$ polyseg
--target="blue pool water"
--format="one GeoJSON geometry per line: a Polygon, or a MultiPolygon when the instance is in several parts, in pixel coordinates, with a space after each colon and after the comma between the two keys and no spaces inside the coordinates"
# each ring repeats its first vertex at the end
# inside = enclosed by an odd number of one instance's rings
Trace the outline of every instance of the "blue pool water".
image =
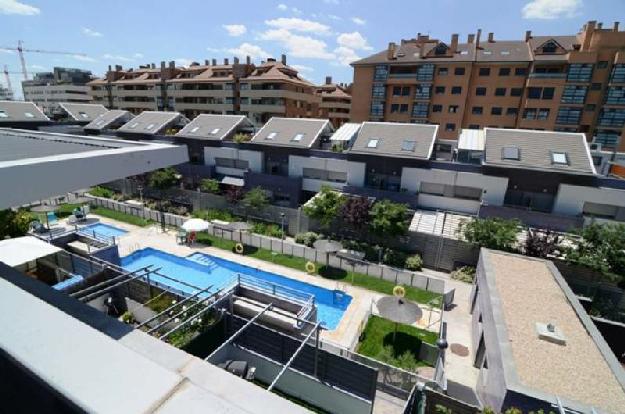
{"type": "Polygon", "coordinates": [[[78,231],[81,233],[91,235],[95,234],[97,236],[107,238],[117,237],[127,233],[125,230],[118,228],[114,226],[102,223],[97,223],[82,228],[78,231]]]}
{"type": "MultiPolygon", "coordinates": [[[[334,291],[240,264],[198,252],[184,258],[155,249],[147,248],[137,251],[121,259],[122,268],[132,271],[152,265],[154,269],[160,268],[159,273],[172,277],[199,288],[206,288],[212,285],[211,292],[215,292],[228,286],[237,274],[244,275],[305,293],[314,295],[317,308],[317,318],[326,329],[332,330],[336,328],[352,299],[351,296],[341,291],[334,291]]],[[[151,279],[160,284],[190,294],[196,292],[194,288],[157,275],[150,275],[151,279]]]]}

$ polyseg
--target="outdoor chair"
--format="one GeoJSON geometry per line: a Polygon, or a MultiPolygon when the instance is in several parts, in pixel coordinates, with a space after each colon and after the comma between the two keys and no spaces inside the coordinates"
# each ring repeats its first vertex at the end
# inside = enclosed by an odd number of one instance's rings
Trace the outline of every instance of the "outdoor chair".
{"type": "Polygon", "coordinates": [[[59,221],[55,213],[56,212],[48,212],[47,215],[47,222],[48,226],[56,225],[60,222],[59,221]]]}

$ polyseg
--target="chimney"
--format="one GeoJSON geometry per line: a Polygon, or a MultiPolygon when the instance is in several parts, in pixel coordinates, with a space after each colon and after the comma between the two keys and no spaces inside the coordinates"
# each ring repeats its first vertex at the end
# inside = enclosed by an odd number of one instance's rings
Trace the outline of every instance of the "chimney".
{"type": "Polygon", "coordinates": [[[452,34],[450,47],[451,51],[451,53],[455,53],[456,52],[458,48],[458,44],[459,36],[458,34],[452,34]]]}
{"type": "Polygon", "coordinates": [[[619,22],[617,21],[615,22],[614,23],[613,30],[616,32],[618,32],[619,28],[619,22]]]}
{"type": "Polygon", "coordinates": [[[234,57],[233,59],[233,63],[235,64],[239,64],[239,59],[238,57],[234,57]]]}
{"type": "Polygon", "coordinates": [[[108,65],[108,71],[112,71],[112,66],[110,65],[108,65]]]}
{"type": "Polygon", "coordinates": [[[281,57],[281,62],[283,65],[287,65],[287,58],[285,54],[282,54],[281,57]]]}
{"type": "Polygon", "coordinates": [[[209,66],[209,60],[207,59],[204,60],[204,65],[207,66],[209,66]]]}
{"type": "Polygon", "coordinates": [[[224,58],[224,65],[229,65],[229,60],[228,58],[224,58]]]}
{"type": "Polygon", "coordinates": [[[115,68],[116,71],[122,71],[122,69],[123,69],[121,65],[116,65],[115,68]]]}
{"type": "Polygon", "coordinates": [[[328,85],[332,84],[332,77],[330,76],[326,76],[325,79],[325,84],[328,85]]]}
{"type": "Polygon", "coordinates": [[[532,32],[531,30],[527,30],[525,34],[525,41],[528,42],[532,37],[532,32]]]}
{"type": "Polygon", "coordinates": [[[480,46],[481,30],[482,29],[478,29],[477,31],[476,38],[476,48],[479,48],[480,46]]]}
{"type": "Polygon", "coordinates": [[[396,44],[394,42],[390,42],[388,45],[387,54],[387,58],[388,60],[392,60],[395,59],[396,44]]]}
{"type": "Polygon", "coordinates": [[[581,48],[582,51],[586,51],[589,49],[592,35],[596,27],[597,23],[596,21],[592,20],[593,21],[589,21],[584,25],[583,36],[583,40],[581,48]]]}
{"type": "Polygon", "coordinates": [[[214,57],[212,60],[212,66],[216,66],[217,65],[217,61],[214,57]]]}
{"type": "Polygon", "coordinates": [[[171,69],[175,69],[175,61],[170,61],[169,64],[169,68],[171,69]]]}
{"type": "Polygon", "coordinates": [[[494,41],[494,34],[493,32],[489,32],[488,35],[488,41],[489,43],[493,43],[494,41]]]}
{"type": "Polygon", "coordinates": [[[251,58],[248,54],[248,56],[246,56],[246,64],[249,65],[251,64],[251,58]]]}
{"type": "Polygon", "coordinates": [[[154,67],[156,67],[154,63],[151,63],[151,68],[154,69],[156,68],[154,67]]]}
{"type": "Polygon", "coordinates": [[[597,25],[597,29],[602,29],[602,27],[603,23],[601,22],[600,21],[597,25]]]}
{"type": "Polygon", "coordinates": [[[475,34],[468,34],[467,41],[467,43],[471,44],[474,43],[475,38],[475,34]]]}

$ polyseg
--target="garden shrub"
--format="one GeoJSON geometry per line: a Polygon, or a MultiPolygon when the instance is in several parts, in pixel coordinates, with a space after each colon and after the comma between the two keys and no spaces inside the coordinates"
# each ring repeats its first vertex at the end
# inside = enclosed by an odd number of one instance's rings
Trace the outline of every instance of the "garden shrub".
{"type": "Polygon", "coordinates": [[[99,186],[95,186],[89,190],[89,194],[90,194],[97,197],[107,198],[112,199],[115,194],[115,192],[109,189],[99,186]]]}
{"type": "Polygon", "coordinates": [[[401,251],[389,249],[386,249],[382,260],[384,264],[391,266],[400,268],[404,267],[407,258],[407,254],[401,251]]]}
{"type": "Polygon", "coordinates": [[[422,269],[423,264],[423,260],[419,254],[415,254],[411,256],[409,256],[405,261],[405,263],[404,267],[408,270],[414,271],[418,271],[422,269]]]}
{"type": "Polygon", "coordinates": [[[295,242],[301,244],[303,244],[309,247],[312,247],[313,245],[320,237],[317,233],[308,231],[310,232],[300,233],[296,234],[295,238],[295,242]]]}
{"type": "Polygon", "coordinates": [[[471,266],[463,266],[454,270],[451,274],[451,279],[461,281],[467,283],[473,283],[475,276],[476,269],[471,266]]]}

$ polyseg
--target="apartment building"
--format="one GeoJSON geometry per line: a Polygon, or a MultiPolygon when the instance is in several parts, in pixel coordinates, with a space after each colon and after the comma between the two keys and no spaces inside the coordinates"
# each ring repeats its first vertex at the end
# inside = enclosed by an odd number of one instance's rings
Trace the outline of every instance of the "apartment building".
{"type": "Polygon", "coordinates": [[[35,74],[33,80],[26,80],[22,81],[22,85],[24,100],[32,102],[41,107],[46,114],[50,116],[55,116],[59,108],[59,103],[64,102],[82,104],[91,103],[92,99],[89,93],[90,88],[86,85],[92,80],[91,72],[78,69],[55,67],[52,72],[43,72],[35,74]]]}
{"type": "Polygon", "coordinates": [[[137,114],[145,110],[162,111],[176,111],[191,119],[200,114],[241,114],[246,116],[257,125],[261,125],[274,116],[295,117],[310,117],[315,115],[321,98],[315,94],[315,86],[301,77],[296,70],[286,64],[286,56],[282,55],[281,61],[271,58],[256,67],[248,56],[244,63],[235,57],[231,63],[229,59],[224,59],[223,64],[218,64],[215,58],[202,64],[195,62],[188,67],[176,67],[174,62],[162,62],[159,70],[154,64],[144,65],[136,69],[123,70],[121,66],[111,67],[104,78],[95,80],[89,83],[94,102],[103,104],[111,109],[121,109],[137,114]]]}
{"type": "Polygon", "coordinates": [[[319,105],[318,118],[328,118],[334,127],[338,128],[349,120],[351,105],[351,95],[348,91],[346,85],[332,83],[332,78],[327,76],[324,84],[317,87],[316,92],[321,98],[319,105]]]}
{"type": "Polygon", "coordinates": [[[401,40],[400,44],[390,43],[386,50],[352,63],[354,68],[353,101],[350,120],[357,122],[372,121],[431,123],[440,125],[438,139],[457,139],[462,129],[477,129],[488,127],[583,132],[588,140],[603,148],[625,150],[625,31],[619,31],[619,23],[605,29],[601,23],[589,21],[576,36],[535,36],[528,30],[523,40],[498,40],[492,32],[483,37],[480,29],[476,34],[469,34],[465,43],[460,43],[457,33],[447,42],[419,34],[415,38],[401,40]]]}
{"type": "Polygon", "coordinates": [[[12,100],[13,98],[13,94],[11,90],[0,85],[0,101],[3,100],[12,100]]]}

